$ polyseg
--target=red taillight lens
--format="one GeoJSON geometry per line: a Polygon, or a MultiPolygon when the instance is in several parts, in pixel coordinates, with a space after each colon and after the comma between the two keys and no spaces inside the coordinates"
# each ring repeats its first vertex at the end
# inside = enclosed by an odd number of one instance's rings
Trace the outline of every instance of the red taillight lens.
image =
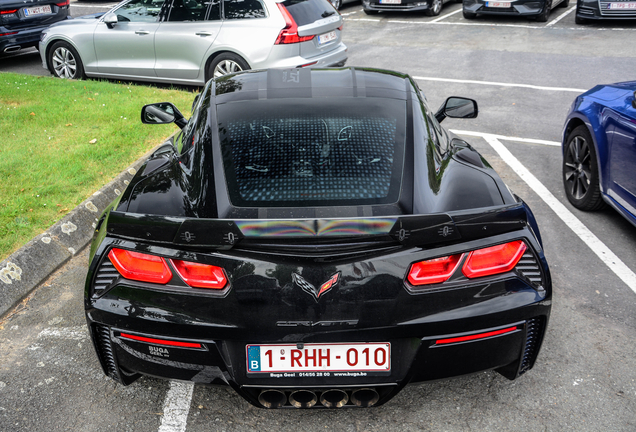
{"type": "Polygon", "coordinates": [[[477,250],[471,252],[462,268],[463,274],[469,278],[473,278],[503,273],[512,270],[526,251],[527,247],[523,241],[520,240],[512,242],[477,250]]]}
{"type": "Polygon", "coordinates": [[[193,348],[202,348],[202,345],[199,343],[183,342],[179,341],[151,338],[134,335],[124,333],[120,333],[120,337],[123,338],[138,341],[161,345],[178,347],[193,348]]]}
{"type": "Polygon", "coordinates": [[[316,36],[313,35],[300,37],[298,34],[298,28],[296,23],[286,8],[282,3],[276,3],[281,12],[285,20],[286,24],[285,28],[281,30],[275,43],[276,45],[281,44],[289,44],[298,43],[311,40],[316,36]]]}
{"type": "Polygon", "coordinates": [[[412,264],[408,274],[408,281],[414,286],[418,286],[439,283],[446,281],[453,274],[460,262],[463,254],[455,255],[437,258],[412,264]]]}
{"type": "Polygon", "coordinates": [[[70,0],[68,0],[58,3],[55,4],[59,7],[68,6],[70,4],[70,0]]]}
{"type": "MultiPolygon", "coordinates": [[[[16,13],[18,9],[14,9],[12,10],[2,10],[0,11],[0,15],[2,15],[16,13]]],[[[12,33],[8,33],[6,34],[10,34],[12,33]]]]}
{"type": "Polygon", "coordinates": [[[171,260],[172,264],[182,278],[189,286],[198,288],[223,289],[227,284],[227,279],[224,270],[221,268],[216,266],[192,262],[177,260],[171,260]]]}
{"type": "Polygon", "coordinates": [[[151,255],[114,248],[108,254],[109,259],[118,271],[124,278],[139,281],[164,284],[170,281],[172,277],[172,273],[163,258],[151,255]]]}
{"type": "Polygon", "coordinates": [[[489,332],[458,337],[445,339],[441,339],[436,341],[436,345],[447,344],[461,342],[470,341],[487,338],[504,334],[513,332],[517,330],[517,326],[504,329],[489,332]]]}

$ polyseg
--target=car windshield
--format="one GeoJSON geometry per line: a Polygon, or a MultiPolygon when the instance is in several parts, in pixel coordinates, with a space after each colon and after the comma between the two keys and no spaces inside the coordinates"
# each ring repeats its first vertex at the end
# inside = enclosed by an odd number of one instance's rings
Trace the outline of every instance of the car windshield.
{"type": "Polygon", "coordinates": [[[234,206],[245,207],[318,206],[335,205],[365,205],[394,203],[398,201],[402,175],[406,113],[405,100],[366,98],[315,99],[275,99],[221,104],[218,108],[219,133],[230,198],[234,206]]]}

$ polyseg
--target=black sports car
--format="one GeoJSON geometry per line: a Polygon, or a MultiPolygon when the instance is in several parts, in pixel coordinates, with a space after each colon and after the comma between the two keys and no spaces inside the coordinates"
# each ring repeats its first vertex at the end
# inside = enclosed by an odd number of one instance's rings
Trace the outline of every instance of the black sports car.
{"type": "Polygon", "coordinates": [[[492,168],[468,143],[449,134],[439,124],[445,117],[470,118],[477,116],[477,103],[469,99],[452,97],[433,115],[417,85],[408,75],[375,69],[345,68],[251,71],[211,80],[197,99],[188,122],[170,102],[147,105],[141,110],[143,123],[177,123],[183,131],[149,158],[124,192],[101,216],[92,245],[85,297],[86,316],[95,348],[105,374],[126,386],[142,374],[206,384],[230,386],[257,407],[328,407],[380,405],[393,398],[406,384],[494,369],[512,380],[533,367],[545,333],[551,307],[551,281],[535,218],[525,203],[512,194],[492,168]]]}

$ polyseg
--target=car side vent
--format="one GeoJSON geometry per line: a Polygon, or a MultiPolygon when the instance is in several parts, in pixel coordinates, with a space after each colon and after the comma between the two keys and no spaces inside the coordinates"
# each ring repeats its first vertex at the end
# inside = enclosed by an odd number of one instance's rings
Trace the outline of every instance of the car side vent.
{"type": "Polygon", "coordinates": [[[111,286],[119,276],[118,272],[113,265],[108,259],[105,259],[100,266],[97,271],[94,281],[93,288],[93,292],[95,296],[99,296],[105,292],[107,288],[111,286]]]}
{"type": "Polygon", "coordinates": [[[116,381],[121,383],[121,381],[111,344],[110,333],[110,329],[103,325],[96,324],[94,327],[96,344],[98,357],[104,368],[107,375],[116,381]]]}
{"type": "Polygon", "coordinates": [[[532,252],[526,251],[518,263],[515,268],[519,274],[527,279],[531,282],[536,286],[541,286],[543,283],[541,270],[538,262],[532,252]]]}
{"type": "Polygon", "coordinates": [[[521,375],[532,368],[534,364],[539,351],[540,343],[543,332],[543,320],[540,316],[527,321],[526,326],[526,342],[523,357],[519,371],[519,375],[521,375]]]}

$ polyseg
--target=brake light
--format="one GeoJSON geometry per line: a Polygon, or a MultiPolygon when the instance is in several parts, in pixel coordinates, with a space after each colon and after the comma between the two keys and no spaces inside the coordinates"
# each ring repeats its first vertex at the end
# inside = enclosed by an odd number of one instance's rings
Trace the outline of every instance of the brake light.
{"type": "Polygon", "coordinates": [[[433,284],[444,282],[450,278],[457,268],[464,254],[456,254],[458,255],[447,256],[419,262],[412,264],[408,274],[408,281],[414,286],[433,284]]]}
{"type": "Polygon", "coordinates": [[[172,277],[172,273],[163,258],[147,254],[114,248],[108,254],[109,259],[118,271],[124,278],[138,281],[165,284],[170,281],[172,277]]]}
{"type": "Polygon", "coordinates": [[[503,273],[512,270],[526,251],[527,247],[523,241],[520,240],[512,242],[477,250],[471,252],[462,268],[463,274],[469,278],[473,278],[503,273]]]}
{"type": "MultiPolygon", "coordinates": [[[[0,15],[2,15],[16,13],[18,9],[14,9],[12,10],[4,10],[0,11],[0,15]]],[[[14,34],[12,33],[6,33],[9,34],[14,34]]],[[[1,34],[4,35],[6,34],[1,34]]]]}
{"type": "Polygon", "coordinates": [[[189,286],[197,288],[222,289],[227,285],[227,278],[223,269],[216,266],[180,260],[170,260],[179,275],[189,286]]]}
{"type": "Polygon", "coordinates": [[[487,338],[504,334],[512,332],[517,330],[517,326],[504,329],[489,332],[458,337],[437,340],[435,344],[438,345],[469,341],[487,338]]]}
{"type": "Polygon", "coordinates": [[[185,342],[152,338],[140,336],[123,333],[120,333],[120,337],[123,338],[138,341],[161,345],[178,347],[195,348],[202,348],[202,345],[199,343],[185,342]]]}
{"type": "Polygon", "coordinates": [[[59,7],[68,6],[70,4],[70,0],[68,0],[58,3],[55,4],[59,7]]]}
{"type": "Polygon", "coordinates": [[[281,12],[285,20],[286,24],[285,28],[281,30],[275,43],[276,45],[283,44],[290,44],[303,42],[311,40],[315,37],[315,35],[307,36],[302,37],[298,35],[298,26],[289,12],[283,4],[277,2],[277,5],[281,12]]]}
{"type": "Polygon", "coordinates": [[[16,34],[19,32],[10,32],[8,33],[0,33],[0,36],[6,36],[16,34]]]}

